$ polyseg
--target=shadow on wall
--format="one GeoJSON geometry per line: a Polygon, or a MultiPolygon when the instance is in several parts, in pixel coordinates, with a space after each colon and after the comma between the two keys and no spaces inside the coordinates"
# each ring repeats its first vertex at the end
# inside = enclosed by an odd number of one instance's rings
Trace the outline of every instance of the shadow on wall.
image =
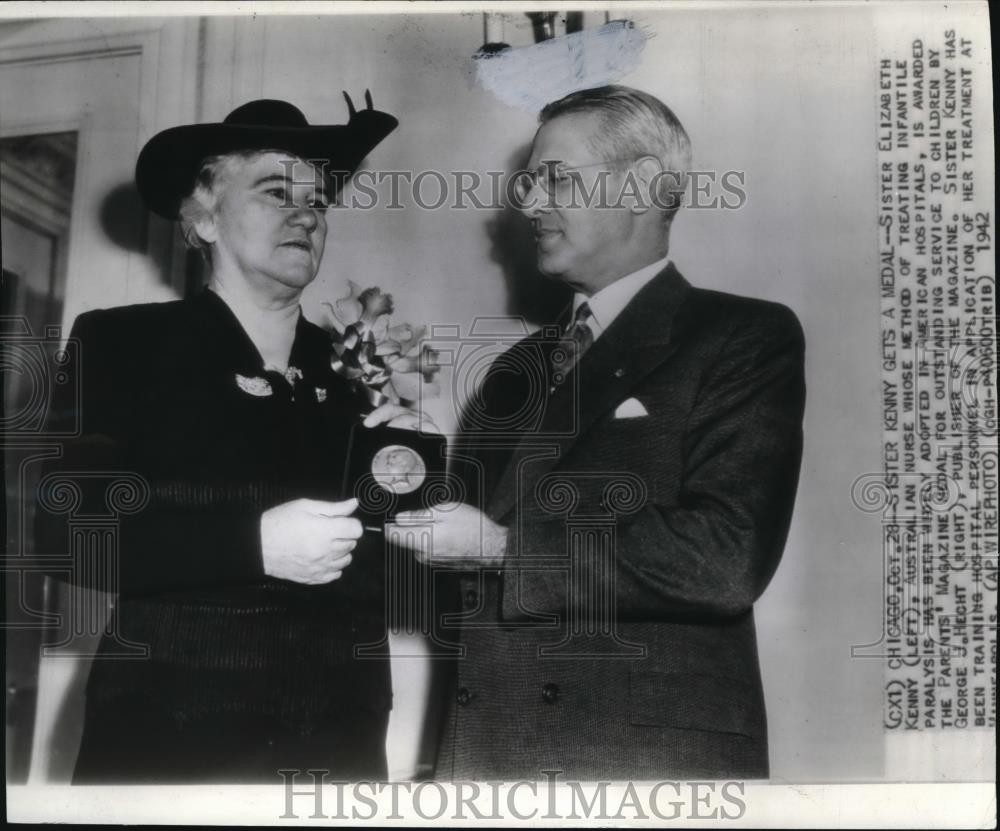
{"type": "MultiPolygon", "coordinates": [[[[118,185],[110,190],[101,203],[100,220],[103,232],[112,243],[125,251],[147,257],[153,265],[159,280],[166,286],[174,286],[174,275],[173,257],[183,246],[174,243],[174,238],[179,232],[175,223],[150,212],[143,203],[134,182],[126,182],[118,185]]],[[[200,289],[204,282],[204,265],[199,252],[185,248],[183,268],[184,280],[184,294],[188,296],[200,289]]]]}
{"type": "MultiPolygon", "coordinates": [[[[490,246],[489,258],[503,269],[507,292],[506,314],[524,318],[529,324],[540,325],[555,321],[572,299],[572,292],[566,285],[544,277],[537,269],[534,237],[530,221],[511,205],[507,204],[485,223],[490,246]]],[[[530,145],[523,145],[507,160],[507,181],[513,172],[525,169],[530,153],[530,145]]]]}

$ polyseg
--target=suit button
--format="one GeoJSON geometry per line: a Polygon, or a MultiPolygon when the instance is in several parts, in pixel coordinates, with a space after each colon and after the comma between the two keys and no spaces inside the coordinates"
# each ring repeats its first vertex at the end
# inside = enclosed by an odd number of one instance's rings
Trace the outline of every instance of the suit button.
{"type": "Polygon", "coordinates": [[[478,600],[478,592],[473,589],[467,589],[464,594],[464,605],[466,609],[471,609],[476,607],[478,600]]]}
{"type": "Polygon", "coordinates": [[[553,683],[546,683],[542,690],[542,699],[547,704],[553,704],[558,700],[559,689],[557,685],[553,683]]]}
{"type": "Polygon", "coordinates": [[[472,698],[472,693],[465,687],[461,687],[457,692],[457,702],[460,706],[464,707],[468,705],[472,698]]]}

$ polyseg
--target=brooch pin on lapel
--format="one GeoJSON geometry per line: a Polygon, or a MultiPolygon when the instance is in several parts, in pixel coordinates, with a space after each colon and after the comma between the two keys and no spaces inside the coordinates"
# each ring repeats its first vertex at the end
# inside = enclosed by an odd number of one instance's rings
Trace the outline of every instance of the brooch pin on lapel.
{"type": "Polygon", "coordinates": [[[273,395],[273,391],[270,384],[265,378],[257,377],[248,377],[237,373],[235,376],[237,384],[241,390],[251,395],[259,397],[265,397],[273,395]]]}
{"type": "Polygon", "coordinates": [[[315,389],[316,398],[319,403],[325,402],[327,398],[327,390],[323,388],[317,387],[315,389]]]}

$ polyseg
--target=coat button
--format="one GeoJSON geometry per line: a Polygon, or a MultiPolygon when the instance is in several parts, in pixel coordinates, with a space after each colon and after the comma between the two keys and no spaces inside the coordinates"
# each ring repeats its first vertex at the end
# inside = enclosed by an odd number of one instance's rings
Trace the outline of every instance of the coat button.
{"type": "Polygon", "coordinates": [[[553,683],[546,683],[542,690],[542,699],[547,704],[554,704],[558,698],[559,689],[557,685],[553,683]]]}
{"type": "Polygon", "coordinates": [[[472,693],[465,687],[461,687],[457,692],[457,702],[460,706],[464,707],[468,705],[472,698],[472,693]]]}

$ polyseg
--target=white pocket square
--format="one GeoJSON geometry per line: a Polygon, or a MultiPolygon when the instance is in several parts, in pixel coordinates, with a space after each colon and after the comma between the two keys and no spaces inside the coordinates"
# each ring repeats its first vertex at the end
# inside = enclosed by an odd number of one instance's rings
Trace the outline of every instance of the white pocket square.
{"type": "Polygon", "coordinates": [[[643,404],[637,399],[633,397],[622,402],[615,410],[614,415],[614,419],[622,419],[644,417],[650,415],[643,404]]]}

